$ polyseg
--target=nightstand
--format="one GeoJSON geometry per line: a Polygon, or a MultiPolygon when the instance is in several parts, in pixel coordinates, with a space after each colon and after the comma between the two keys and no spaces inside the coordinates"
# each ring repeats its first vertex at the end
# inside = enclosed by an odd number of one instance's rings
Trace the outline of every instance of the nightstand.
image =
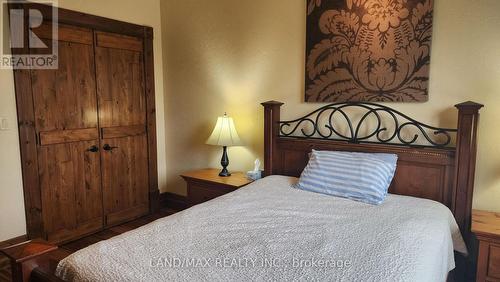
{"type": "Polygon", "coordinates": [[[181,174],[187,184],[188,200],[188,204],[191,206],[199,204],[234,191],[252,182],[252,180],[248,179],[244,173],[240,172],[232,172],[232,175],[228,177],[223,177],[219,176],[220,169],[204,169],[200,170],[192,171],[181,174]]]}
{"type": "Polygon", "coordinates": [[[472,231],[476,236],[479,241],[479,248],[477,266],[477,273],[476,280],[477,282],[490,281],[500,281],[500,213],[496,213],[483,211],[474,210],[472,216],[472,231]]]}

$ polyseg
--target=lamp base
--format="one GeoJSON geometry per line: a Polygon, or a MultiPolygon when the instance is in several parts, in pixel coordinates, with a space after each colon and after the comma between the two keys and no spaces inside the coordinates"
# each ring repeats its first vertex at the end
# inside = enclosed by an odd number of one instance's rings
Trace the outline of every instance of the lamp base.
{"type": "Polygon", "coordinates": [[[228,164],[229,166],[229,161],[227,153],[227,147],[225,146],[223,146],[223,154],[221,160],[221,164],[223,168],[221,172],[220,171],[219,176],[223,177],[227,177],[231,175],[231,174],[227,169],[228,164]]]}
{"type": "Polygon", "coordinates": [[[219,176],[223,177],[227,177],[231,176],[231,174],[228,170],[224,168],[219,174],[219,176]]]}

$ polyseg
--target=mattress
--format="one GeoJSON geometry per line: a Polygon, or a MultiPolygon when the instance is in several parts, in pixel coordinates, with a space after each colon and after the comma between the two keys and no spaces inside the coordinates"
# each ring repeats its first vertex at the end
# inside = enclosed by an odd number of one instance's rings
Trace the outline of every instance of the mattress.
{"type": "Polygon", "coordinates": [[[327,281],[446,281],[447,273],[454,268],[454,250],[466,253],[466,248],[452,214],[448,208],[434,201],[390,194],[382,205],[374,206],[345,199],[294,189],[292,185],[298,179],[281,176],[271,176],[255,182],[234,192],[162,219],[108,240],[97,243],[70,255],[58,264],[56,276],[69,281],[297,281],[304,280],[327,281]]]}

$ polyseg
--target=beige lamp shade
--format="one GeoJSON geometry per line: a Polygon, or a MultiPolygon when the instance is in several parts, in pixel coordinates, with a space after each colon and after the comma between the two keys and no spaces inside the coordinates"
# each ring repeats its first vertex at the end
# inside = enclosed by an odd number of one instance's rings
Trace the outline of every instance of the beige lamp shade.
{"type": "Polygon", "coordinates": [[[230,146],[237,146],[241,145],[241,141],[236,130],[233,119],[225,114],[224,116],[218,117],[216,125],[212,133],[208,139],[206,143],[210,145],[225,146],[229,147],[230,146]]]}

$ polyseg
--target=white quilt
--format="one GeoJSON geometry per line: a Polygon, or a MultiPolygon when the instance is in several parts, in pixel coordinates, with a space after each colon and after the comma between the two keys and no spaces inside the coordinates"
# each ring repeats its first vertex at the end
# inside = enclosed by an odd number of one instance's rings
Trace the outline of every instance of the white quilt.
{"type": "Polygon", "coordinates": [[[273,176],[261,180],[239,190],[108,240],[97,243],[73,254],[61,261],[55,274],[64,280],[75,281],[303,281],[445,281],[449,271],[454,268],[453,250],[467,252],[452,214],[445,206],[432,201],[403,196],[389,195],[385,203],[380,206],[373,206],[349,200],[298,190],[291,187],[297,178],[273,176]]]}

